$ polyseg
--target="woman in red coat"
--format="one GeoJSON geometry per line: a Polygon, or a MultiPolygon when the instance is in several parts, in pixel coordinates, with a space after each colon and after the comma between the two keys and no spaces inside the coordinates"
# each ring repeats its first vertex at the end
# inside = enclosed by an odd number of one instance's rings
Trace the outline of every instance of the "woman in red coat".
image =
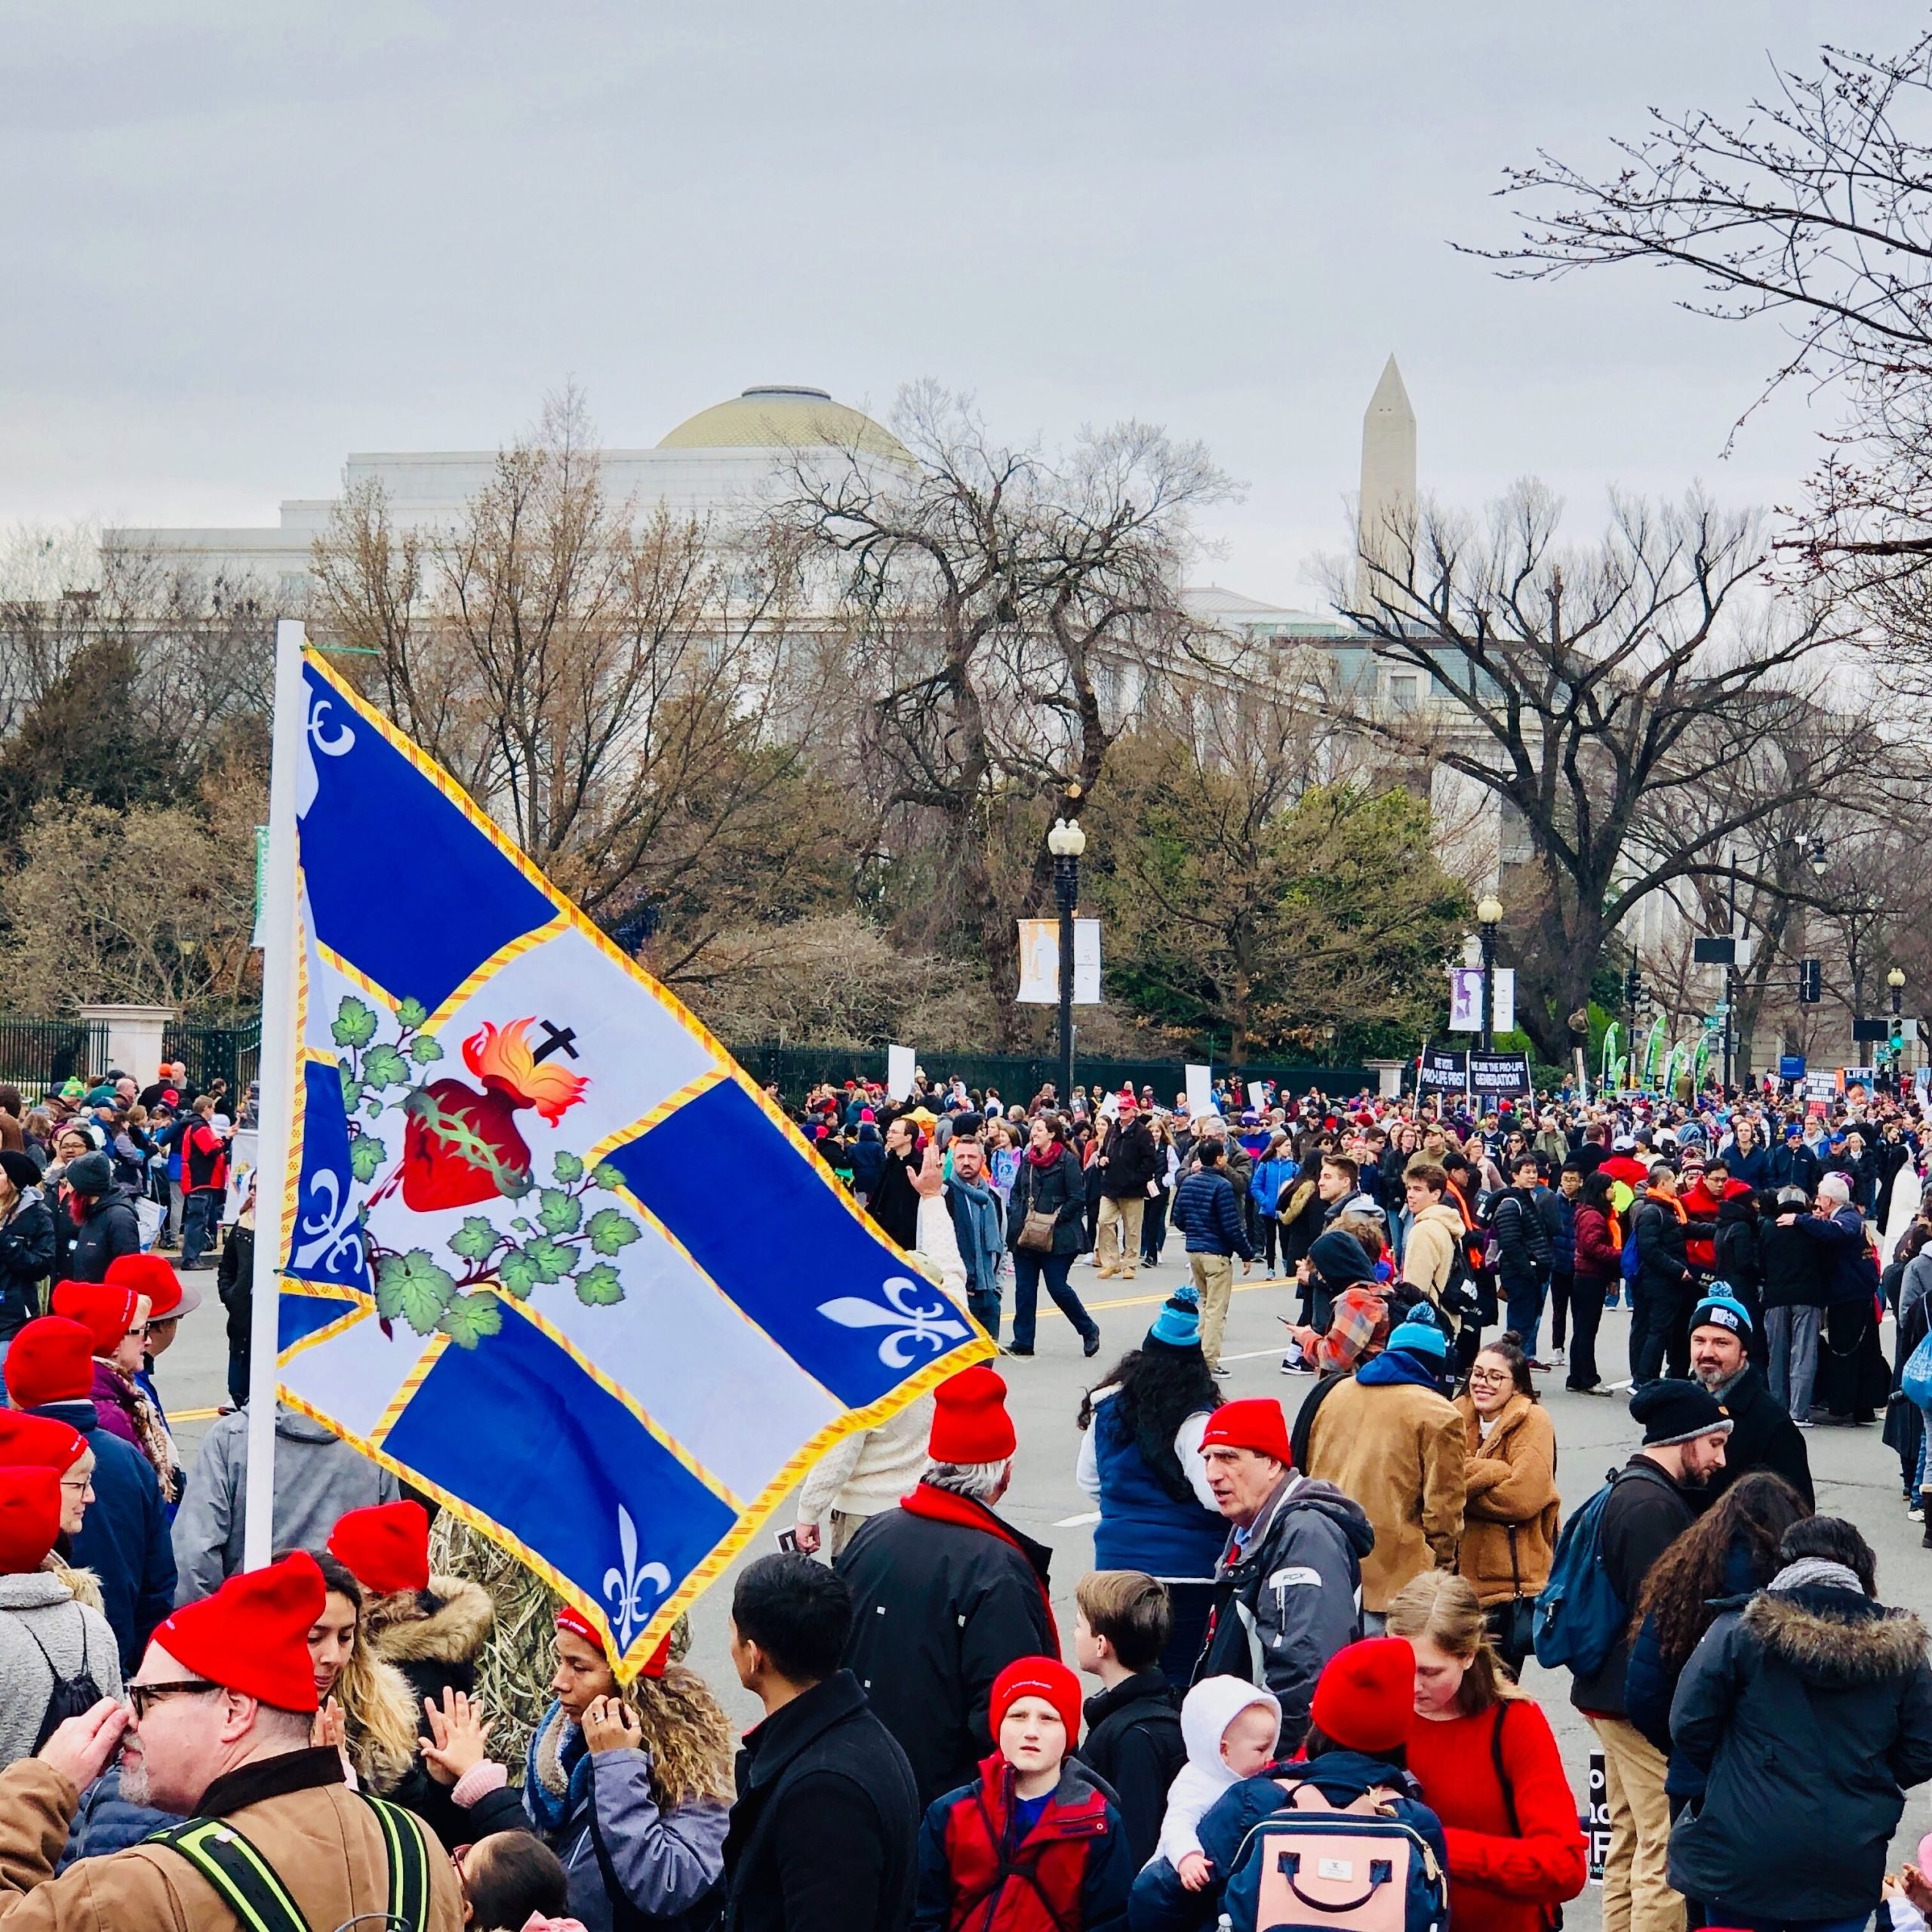
{"type": "Polygon", "coordinates": [[[1474,1589],[1463,1578],[1438,1571],[1423,1573],[1397,1595],[1388,1611],[1387,1634],[1407,1638],[1415,1654],[1417,1721],[1407,1741],[1407,1767],[1444,1827],[1448,1854],[1451,1921],[1457,1932],[1542,1932],[1554,1907],[1580,1894],[1587,1881],[1587,1860],[1577,1808],[1549,1723],[1537,1703],[1517,1690],[1487,1641],[1483,1610],[1474,1589]]]}

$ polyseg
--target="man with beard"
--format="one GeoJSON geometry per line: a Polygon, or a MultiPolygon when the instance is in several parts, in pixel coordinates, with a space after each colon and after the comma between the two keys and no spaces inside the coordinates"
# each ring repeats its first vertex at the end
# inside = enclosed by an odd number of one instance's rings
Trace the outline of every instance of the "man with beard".
{"type": "Polygon", "coordinates": [[[260,1911],[240,1912],[229,1900],[285,1894],[288,1910],[266,1921],[330,1927],[409,1909],[409,1919],[432,1932],[460,1932],[463,1905],[455,1869],[435,1837],[408,1812],[357,1794],[346,1781],[343,1757],[334,1745],[311,1745],[318,1700],[306,1634],[323,1612],[327,1591],[314,1560],[302,1552],[231,1580],[213,1596],[180,1609],[156,1629],[125,1704],[106,1698],[58,1727],[36,1755],[0,1772],[0,1920],[64,1932],[132,1932],[143,1927],[263,1925],[260,1911]],[[57,1877],[52,1869],[84,1790],[119,1755],[123,1798],[190,1820],[118,1853],[78,1860],[57,1877]]]}
{"type": "Polygon", "coordinates": [[[1804,1438],[1772,1394],[1761,1371],[1747,1358],[1752,1318],[1740,1302],[1722,1293],[1713,1293],[1700,1301],[1692,1312],[1690,1339],[1694,1377],[1720,1403],[1733,1423],[1722,1466],[1710,1476],[1706,1487],[1712,1500],[1740,1478],[1755,1470],[1766,1470],[1783,1478],[1811,1508],[1816,1505],[1804,1438]]]}

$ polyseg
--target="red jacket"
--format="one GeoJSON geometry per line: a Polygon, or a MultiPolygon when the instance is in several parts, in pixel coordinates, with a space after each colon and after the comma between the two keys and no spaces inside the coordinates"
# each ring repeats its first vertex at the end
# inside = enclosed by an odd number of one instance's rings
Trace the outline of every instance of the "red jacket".
{"type": "MultiPolygon", "coordinates": [[[[1720,1203],[1718,1198],[1709,1194],[1706,1180],[1701,1177],[1695,1184],[1681,1195],[1680,1199],[1690,1223],[1716,1223],[1720,1203]]],[[[1713,1229],[1709,1232],[1687,1232],[1685,1260],[1690,1266],[1709,1275],[1715,1269],[1713,1229]]],[[[1734,1178],[1726,1180],[1724,1199],[1752,1192],[1748,1183],[1734,1178]]]]}
{"type": "Polygon", "coordinates": [[[1407,1767],[1444,1826],[1447,1848],[1451,1922],[1457,1932],[1542,1932],[1547,1908],[1578,1896],[1587,1881],[1587,1860],[1577,1807],[1548,1720],[1533,1700],[1507,1700],[1474,1715],[1438,1721],[1418,1719],[1406,1744],[1407,1767]],[[1497,1775],[1498,1757],[1507,1779],[1507,1789],[1497,1775]],[[1502,1724],[1500,1749],[1494,1732],[1502,1724]]]}
{"type": "Polygon", "coordinates": [[[1014,1772],[997,1751],[981,1763],[978,1782],[937,1799],[928,1810],[919,1839],[917,1894],[911,1932],[1116,1932],[1125,1924],[1127,1900],[1137,1870],[1121,1820],[1078,1760],[1069,1757],[1043,1813],[1019,1844],[1011,1843],[1014,1772]]]}

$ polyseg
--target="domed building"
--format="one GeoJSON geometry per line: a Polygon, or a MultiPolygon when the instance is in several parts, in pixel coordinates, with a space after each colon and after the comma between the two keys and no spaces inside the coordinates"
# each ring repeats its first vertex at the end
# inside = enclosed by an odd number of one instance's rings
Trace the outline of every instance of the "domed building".
{"type": "MultiPolygon", "coordinates": [[[[755,386],[688,417],[651,448],[607,448],[603,453],[606,491],[613,503],[632,502],[645,514],[662,505],[675,514],[729,521],[749,513],[801,454],[819,450],[865,463],[910,464],[910,454],[892,434],[868,415],[815,386],[774,383],[755,386]]],[[[205,580],[254,583],[281,610],[298,612],[306,603],[312,540],[326,527],[334,499],[285,499],[276,526],[215,528],[115,528],[103,533],[106,548],[149,555],[167,569],[186,568],[205,580]]],[[[345,489],[380,481],[398,529],[451,525],[490,477],[497,452],[491,451],[350,454],[343,466],[345,489]]]]}

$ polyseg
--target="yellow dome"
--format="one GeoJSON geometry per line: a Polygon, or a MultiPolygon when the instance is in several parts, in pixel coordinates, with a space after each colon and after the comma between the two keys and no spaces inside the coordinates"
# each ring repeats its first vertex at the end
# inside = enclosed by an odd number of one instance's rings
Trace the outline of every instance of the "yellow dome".
{"type": "Polygon", "coordinates": [[[909,461],[909,454],[894,436],[862,412],[835,401],[823,389],[794,386],[767,385],[747,389],[739,396],[701,411],[677,426],[660,441],[660,448],[796,448],[820,446],[857,448],[875,455],[909,461]]]}

